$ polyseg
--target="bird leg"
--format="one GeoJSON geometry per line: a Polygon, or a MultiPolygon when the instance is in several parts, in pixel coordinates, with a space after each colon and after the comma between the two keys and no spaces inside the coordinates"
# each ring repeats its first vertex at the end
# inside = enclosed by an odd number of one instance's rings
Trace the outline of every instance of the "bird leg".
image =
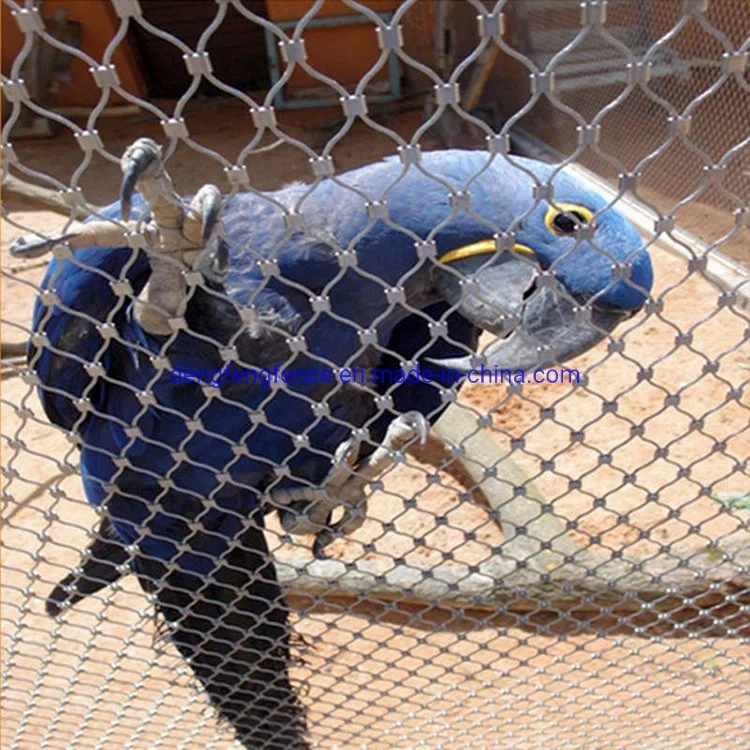
{"type": "Polygon", "coordinates": [[[136,305],[136,318],[148,333],[166,335],[173,331],[169,319],[182,317],[187,303],[187,284],[184,273],[185,267],[194,268],[198,259],[205,267],[205,258],[202,251],[210,242],[217,228],[221,204],[221,194],[215,185],[204,185],[193,198],[186,212],[162,161],[162,148],[151,139],[141,138],[127,149],[121,160],[122,173],[121,200],[124,218],[129,218],[133,192],[137,189],[151,210],[152,221],[159,228],[159,244],[148,252],[152,273],[145,291],[145,301],[139,300],[136,305]]]}
{"type": "Polygon", "coordinates": [[[272,490],[269,501],[278,508],[282,526],[288,533],[297,534],[315,533],[324,528],[334,510],[341,505],[340,493],[342,487],[351,477],[360,452],[360,440],[351,438],[339,446],[334,455],[331,469],[321,487],[306,487],[272,490]]]}
{"type": "Polygon", "coordinates": [[[28,235],[17,238],[11,245],[9,249],[12,256],[24,260],[38,258],[50,252],[58,245],[66,245],[72,249],[92,247],[123,247],[128,245],[128,236],[140,232],[147,243],[156,243],[156,227],[149,225],[142,227],[135,221],[122,222],[111,220],[98,220],[81,224],[73,223],[68,232],[56,236],[40,237],[28,235]]]}
{"type": "Polygon", "coordinates": [[[328,525],[317,534],[313,546],[313,554],[317,559],[325,558],[325,548],[339,535],[348,535],[360,528],[366,519],[368,497],[366,491],[371,482],[386,471],[390,467],[403,460],[403,449],[416,439],[420,445],[425,445],[429,431],[429,423],[420,412],[411,411],[399,416],[390,423],[383,441],[372,454],[357,466],[356,473],[343,484],[340,495],[343,514],[340,520],[332,525],[328,525]]]}
{"type": "Polygon", "coordinates": [[[333,467],[321,486],[317,488],[297,488],[271,491],[270,500],[279,507],[282,525],[287,532],[296,534],[316,533],[312,551],[317,558],[325,557],[324,550],[337,535],[351,534],[362,525],[366,518],[369,485],[389,467],[403,459],[402,450],[412,441],[419,440],[420,444],[425,444],[430,425],[421,413],[412,411],[398,416],[390,423],[383,441],[371,455],[358,462],[362,444],[351,439],[341,445],[334,456],[333,467]],[[342,508],[342,517],[335,523],[331,523],[332,513],[338,508],[342,508]]]}
{"type": "Polygon", "coordinates": [[[170,320],[184,315],[188,292],[185,271],[191,269],[199,271],[212,281],[220,281],[226,272],[229,251],[221,238],[222,233],[219,218],[222,205],[221,193],[215,185],[205,184],[186,207],[177,193],[162,160],[162,148],[152,139],[140,138],[127,148],[121,160],[122,177],[121,190],[122,221],[108,219],[72,224],[66,232],[52,237],[21,237],[10,246],[12,256],[26,259],[40,257],[62,243],[73,249],[89,247],[142,247],[148,255],[152,272],[142,299],[136,301],[136,316],[144,330],[155,335],[169,335],[172,331],[170,320]],[[136,191],[142,196],[152,214],[146,222],[130,220],[133,196],[136,191]]]}

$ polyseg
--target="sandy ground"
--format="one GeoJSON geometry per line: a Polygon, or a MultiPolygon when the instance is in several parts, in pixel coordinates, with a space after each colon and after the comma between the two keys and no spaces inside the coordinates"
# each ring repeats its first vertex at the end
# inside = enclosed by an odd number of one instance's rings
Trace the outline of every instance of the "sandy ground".
{"type": "MultiPolygon", "coordinates": [[[[578,632],[560,639],[517,627],[431,630],[418,622],[395,626],[342,613],[300,615],[294,627],[310,641],[295,676],[305,685],[312,737],[320,748],[650,748],[746,748],[750,658],[746,643],[696,634],[690,638],[639,638],[619,633],[578,632]]],[[[590,378],[585,388],[556,385],[526,386],[521,395],[509,395],[503,386],[472,386],[462,390],[462,403],[493,416],[493,435],[503,445],[522,437],[526,445],[513,454],[564,519],[578,519],[581,541],[653,555],[661,543],[700,548],[747,523],[748,514],[728,511],[700,491],[748,490],[750,478],[741,470],[750,450],[748,392],[733,400],[729,393],[747,383],[750,366],[747,310],[716,306],[720,289],[658,248],[653,252],[662,314],[637,317],[616,333],[625,343],[624,353],[608,356],[603,345],[575,362],[590,378]],[[649,381],[637,382],[638,367],[654,369],[649,381]],[[584,430],[584,442],[570,444],[570,430],[584,430]],[[541,419],[540,409],[555,405],[555,419],[541,419]],[[701,374],[708,360],[720,364],[716,374],[701,374]],[[690,344],[675,340],[679,331],[693,333],[690,344]],[[632,424],[645,426],[641,437],[629,437],[632,424]],[[603,404],[617,399],[617,413],[606,413],[603,404]],[[679,405],[665,406],[666,396],[680,394],[679,405]],[[700,429],[689,430],[693,419],[703,419],[700,429]]],[[[43,601],[50,588],[76,562],[95,517],[83,499],[79,479],[64,472],[77,459],[65,437],[48,424],[30,387],[19,376],[3,380],[4,464],[11,469],[5,495],[3,646],[5,661],[3,748],[230,748],[233,742],[218,726],[172,647],[154,643],[153,612],[132,578],[53,622],[43,614],[43,601]]],[[[459,503],[460,477],[441,475],[441,485],[428,485],[430,454],[424,451],[387,476],[386,489],[371,500],[371,518],[352,540],[335,543],[334,555],[355,560],[372,541],[371,556],[414,556],[438,563],[448,551],[469,563],[487,559],[503,537],[480,503],[459,503]],[[418,507],[406,510],[402,498],[414,496],[418,507]],[[384,521],[395,521],[395,530],[383,533],[384,521]]],[[[3,222],[4,340],[22,340],[42,267],[9,259],[6,245],[22,231],[49,231],[60,226],[60,216],[8,202],[12,222],[3,222]]],[[[208,102],[187,118],[191,132],[201,143],[233,159],[246,140],[238,110],[208,102]]],[[[24,164],[69,182],[82,154],[64,135],[47,142],[18,142],[17,151],[24,164]]],[[[270,188],[308,175],[305,156],[288,145],[250,158],[249,172],[256,187],[270,188]]],[[[393,152],[393,140],[358,126],[333,152],[340,170],[393,152]]],[[[223,177],[214,162],[180,145],[169,168],[182,192],[223,177]]],[[[88,199],[102,204],[116,196],[117,167],[96,159],[79,181],[88,199]]],[[[101,136],[114,154],[139,135],[161,135],[152,121],[102,122],[101,136]]],[[[281,127],[318,149],[331,134],[299,116],[284,116],[281,127]]],[[[409,135],[418,123],[418,112],[390,120],[388,126],[409,135]]],[[[281,544],[272,523],[269,532],[273,546],[281,544]]]]}

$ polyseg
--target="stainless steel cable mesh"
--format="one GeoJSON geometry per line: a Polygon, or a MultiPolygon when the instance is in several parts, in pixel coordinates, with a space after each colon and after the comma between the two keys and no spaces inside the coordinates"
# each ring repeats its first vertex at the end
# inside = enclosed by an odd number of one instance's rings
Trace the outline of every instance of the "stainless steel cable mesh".
{"type": "MultiPolygon", "coordinates": [[[[470,184],[457,187],[429,173],[422,156],[436,146],[440,122],[454,117],[482,139],[479,147],[523,170],[512,154],[517,143],[562,155],[562,163],[592,169],[582,174],[616,206],[629,205],[656,266],[657,284],[643,311],[572,364],[583,376],[578,384],[468,385],[444,394],[451,406],[425,446],[391,452],[389,466],[369,487],[365,524],[334,544],[326,561],[312,558],[309,536],[291,534],[270,514],[265,534],[290,607],[298,661],[290,667],[315,747],[475,748],[494,747],[741,748],[748,742],[750,562],[749,277],[738,261],[748,261],[750,13],[741,1],[647,2],[545,0],[429,4],[436,18],[447,11],[477,21],[468,45],[446,70],[439,39],[436,61],[423,61],[402,33],[428,3],[406,0],[383,15],[375,3],[343,2],[378,38],[380,56],[355,86],[349,86],[320,71],[305,48],[313,20],[325,17],[329,3],[307,2],[293,28],[282,28],[243,0],[216,0],[215,15],[193,47],[149,21],[149,2],[111,0],[118,27],[98,60],[48,33],[41,3],[4,0],[26,41],[4,78],[3,172],[55,190],[70,208],[70,221],[9,203],[3,207],[3,339],[56,350],[30,323],[46,262],[10,258],[8,244],[22,235],[57,236],[71,229],[77,210],[102,218],[100,206],[118,195],[121,154],[140,135],[157,139],[179,195],[192,194],[209,179],[219,184],[225,208],[239,192],[251,192],[292,231],[322,232],[306,223],[304,208],[321,184],[333,181],[367,209],[367,228],[344,246],[325,235],[341,270],[320,289],[284,276],[277,261],[289,233],[265,254],[248,249],[264,280],[238,312],[247,326],[254,325],[253,306],[268,285],[280,280],[310,300],[316,315],[331,314],[331,288],[352,268],[366,284],[383,281],[359,264],[353,249],[377,221],[396,227],[388,201],[395,184],[375,196],[339,178],[344,169],[397,154],[405,169],[422,170],[451,194],[452,211],[484,221],[471,204],[470,184]],[[274,38],[284,67],[261,98],[227,84],[214,74],[207,47],[226,21],[258,26],[274,38]],[[184,62],[191,83],[175,102],[149,101],[127,90],[113,61],[133,26],[170,44],[184,62]],[[83,62],[102,94],[84,118],[61,113],[30,90],[23,76],[40,42],[83,62]],[[304,128],[274,105],[300,69],[341,108],[323,129],[304,128]],[[428,81],[430,107],[393,113],[375,106],[368,93],[393,70],[394,55],[405,80],[428,81]],[[494,114],[462,107],[472,74],[496,47],[498,58],[487,91],[500,99],[494,114]],[[59,126],[53,145],[13,139],[14,128],[31,114],[59,126]],[[114,125],[104,114],[115,96],[139,109],[140,118],[114,125]],[[283,203],[266,191],[293,180],[308,182],[283,203]],[[215,104],[197,94],[207,82],[226,95],[215,104]],[[503,75],[522,69],[512,90],[503,75]]],[[[129,467],[126,450],[139,440],[155,451],[166,445],[139,425],[158,399],[154,388],[171,366],[166,353],[185,323],[174,313],[159,355],[133,344],[113,323],[115,309],[106,321],[89,318],[103,336],[100,349],[83,363],[94,380],[76,400],[81,416],[67,433],[51,426],[38,400],[39,377],[15,354],[3,354],[3,745],[12,748],[239,748],[170,639],[170,627],[153,613],[158,594],[143,592],[132,574],[52,618],[44,612],[50,589],[78,564],[117,488],[109,487],[99,515],[85,500],[78,461],[79,427],[98,410],[92,395],[97,382],[129,389],[142,407],[129,423],[116,416],[131,442],[112,458],[119,478],[129,467]],[[113,341],[150,360],[155,375],[144,389],[124,382],[98,362],[113,341]]],[[[253,410],[243,406],[250,426],[230,439],[211,421],[211,411],[238,403],[210,386],[177,450],[178,466],[163,476],[142,527],[162,511],[179,469],[215,472],[214,462],[192,456],[186,446],[196,432],[231,447],[218,479],[255,491],[232,475],[254,433],[270,423],[264,407],[289,386],[282,384],[253,410]]],[[[294,451],[262,489],[267,502],[278,504],[294,457],[312,451],[309,436],[273,423],[294,442],[294,451]]],[[[451,337],[405,298],[411,271],[384,291],[390,310],[400,306],[428,321],[433,336],[451,337]]],[[[410,233],[421,261],[431,263],[444,219],[426,238],[410,233]]],[[[133,261],[148,243],[149,223],[144,217],[126,235],[133,261]]],[[[350,426],[328,403],[306,398],[315,416],[350,426]]],[[[359,330],[361,346],[347,358],[353,364],[378,339],[373,330],[359,330]]],[[[487,226],[502,247],[531,210],[507,227],[487,226]]],[[[290,343],[289,362],[308,351],[303,328],[290,343]]],[[[237,362],[238,334],[220,346],[224,362],[237,362]]],[[[220,488],[208,496],[192,491],[207,513],[222,501],[220,488]]],[[[231,658],[234,643],[217,629],[223,660],[231,658]]],[[[122,278],[110,278],[121,301],[133,294],[122,278]]],[[[206,283],[187,273],[187,299],[206,283]]],[[[401,364],[408,368],[428,350],[432,338],[401,364]]],[[[380,409],[393,408],[388,396],[370,390],[380,409]]],[[[64,243],[55,256],[83,264],[64,243]]],[[[354,443],[367,437],[361,425],[350,425],[354,443]]],[[[548,198],[547,184],[536,185],[535,200],[548,198]]],[[[316,352],[331,369],[342,364],[316,352]]]]}

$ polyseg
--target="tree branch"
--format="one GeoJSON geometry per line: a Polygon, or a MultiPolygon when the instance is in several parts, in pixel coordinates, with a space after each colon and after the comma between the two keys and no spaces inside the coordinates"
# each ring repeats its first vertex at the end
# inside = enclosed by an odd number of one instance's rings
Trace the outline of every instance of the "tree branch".
{"type": "Polygon", "coordinates": [[[705,635],[750,635],[750,535],[745,527],[708,545],[675,545],[654,556],[640,558],[623,551],[593,552],[567,535],[560,519],[544,508],[544,500],[487,432],[478,427],[474,411],[454,404],[433,428],[433,434],[444,442],[451,455],[459,445],[465,455],[455,457],[483,491],[506,536],[497,556],[473,566],[449,560],[437,566],[365,559],[350,563],[339,560],[277,559],[280,582],[287,587],[290,604],[307,612],[347,612],[430,629],[438,623],[450,628],[514,626],[555,633],[593,629],[600,632],[685,635],[685,631],[699,631],[705,635]],[[485,467],[497,466],[497,478],[486,476],[485,467]],[[525,487],[525,494],[516,493],[515,487],[525,487]]]}
{"type": "Polygon", "coordinates": [[[92,213],[100,211],[100,207],[91,205],[89,210],[69,205],[61,196],[60,192],[25,181],[8,173],[2,179],[2,190],[4,197],[13,197],[30,203],[36,207],[42,208],[70,217],[81,220],[89,217],[92,213]]]}

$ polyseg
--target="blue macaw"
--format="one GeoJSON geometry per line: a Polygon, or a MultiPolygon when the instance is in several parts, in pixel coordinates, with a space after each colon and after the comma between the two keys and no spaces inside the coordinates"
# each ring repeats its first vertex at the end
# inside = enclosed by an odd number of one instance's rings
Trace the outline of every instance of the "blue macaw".
{"type": "MultiPolygon", "coordinates": [[[[304,712],[290,684],[287,613],[263,533],[263,512],[275,504],[288,525],[310,510],[303,498],[326,485],[340,448],[359,435],[353,470],[388,440],[394,421],[408,417],[416,435],[448,405],[441,383],[406,382],[365,387],[339,382],[293,382],[272,389],[257,383],[226,381],[217,388],[200,379],[174,378],[174,372],[215,372],[232,362],[236,368],[382,368],[395,373],[406,361],[463,374],[480,360],[489,368],[517,369],[562,362],[590,348],[643,306],[653,282],[650,260],[635,229],[599,195],[561,169],[519,157],[508,160],[481,152],[452,150],[423,153],[418,167],[391,158],[311,185],[295,184],[270,193],[249,192],[235,195],[222,206],[223,237],[217,219],[219,203],[211,191],[196,202],[202,221],[194,252],[164,261],[157,248],[133,250],[121,242],[89,247],[74,232],[50,241],[20,241],[12,251],[27,258],[66,241],[75,251],[51,260],[34,311],[30,364],[38,377],[40,398],[50,420],[78,438],[85,497],[103,512],[100,538],[89,548],[83,573],[72,573],[54,591],[47,606],[52,615],[118,576],[127,560],[168,624],[170,637],[206,688],[209,697],[246,747],[306,747],[304,712]],[[534,198],[534,184],[553,183],[553,201],[534,198]],[[497,341],[476,355],[480,331],[496,333],[497,341]],[[512,230],[503,246],[495,236],[512,230]]],[[[157,144],[142,138],[125,153],[122,199],[104,211],[99,222],[127,221],[134,206],[146,226],[166,179],[157,144]]]]}

